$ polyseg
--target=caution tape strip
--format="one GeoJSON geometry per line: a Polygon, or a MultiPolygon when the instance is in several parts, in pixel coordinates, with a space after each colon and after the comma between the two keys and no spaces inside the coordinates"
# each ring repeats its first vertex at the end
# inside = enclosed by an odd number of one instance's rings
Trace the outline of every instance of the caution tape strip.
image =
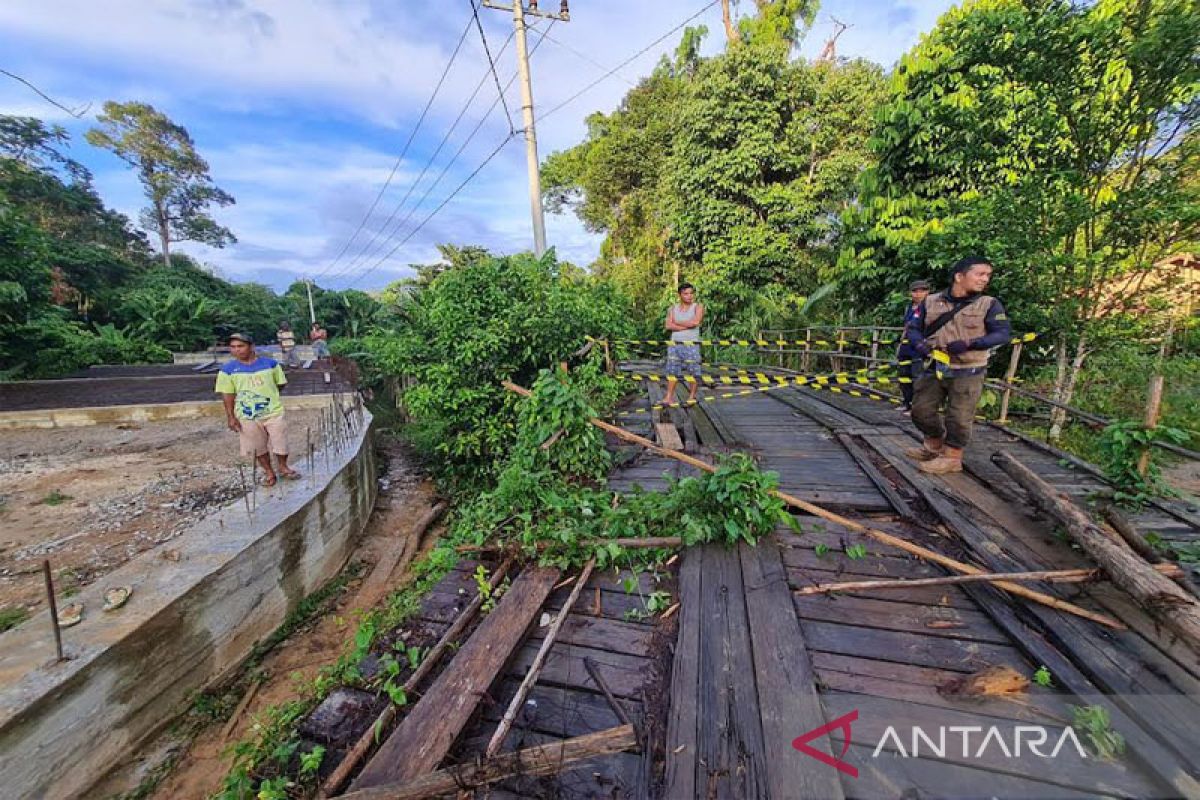
{"type": "MultiPolygon", "coordinates": [[[[646,408],[633,409],[613,414],[614,418],[630,417],[666,409],[685,409],[705,403],[745,397],[789,387],[794,384],[777,384],[746,389],[701,397],[693,401],[685,401],[668,404],[663,403],[653,404],[646,408]]],[[[809,389],[823,391],[886,402],[897,405],[903,401],[899,398],[879,395],[842,385],[830,384],[811,384],[804,384],[809,389]]]]}
{"type": "Polygon", "coordinates": [[[682,383],[712,386],[755,385],[805,386],[814,384],[823,385],[877,384],[882,385],[913,383],[913,379],[906,377],[891,377],[884,375],[866,375],[858,376],[841,374],[813,376],[784,376],[759,374],[732,376],[723,375],[717,376],[708,375],[675,377],[654,373],[634,373],[622,375],[622,379],[637,382],[663,383],[673,380],[682,383]]]}
{"type": "MultiPolygon", "coordinates": [[[[587,341],[605,344],[636,346],[670,346],[674,345],[697,346],[747,347],[796,346],[829,346],[854,344],[859,345],[889,345],[899,343],[902,339],[880,340],[876,341],[866,340],[793,340],[777,339],[773,340],[763,339],[711,339],[688,342],[677,342],[670,340],[645,340],[623,339],[609,340],[588,336],[587,341]]],[[[1026,343],[1034,341],[1037,337],[1037,333],[1026,333],[1010,339],[1009,344],[1026,343]]]]}

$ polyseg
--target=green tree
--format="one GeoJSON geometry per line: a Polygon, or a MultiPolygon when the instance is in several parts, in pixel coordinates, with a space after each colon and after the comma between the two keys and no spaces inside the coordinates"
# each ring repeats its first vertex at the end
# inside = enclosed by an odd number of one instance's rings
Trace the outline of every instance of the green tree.
{"type": "Polygon", "coordinates": [[[108,101],[98,119],[102,127],[90,129],[85,136],[91,144],[111,151],[136,169],[150,206],[142,214],[142,224],[158,236],[164,263],[171,265],[170,246],[172,242],[195,241],[219,248],[237,241],[231,231],[215,221],[208,211],[213,206],[223,207],[235,203],[234,198],[213,183],[207,162],[199,155],[188,131],[148,104],[135,102],[119,103],[108,101]]]}
{"type": "MultiPolygon", "coordinates": [[[[943,268],[966,252],[983,252],[999,266],[996,285],[1021,328],[1053,333],[1056,365],[1055,399],[1069,403],[1080,371],[1098,333],[1104,290],[1114,276],[1151,270],[1162,257],[1195,241],[1200,223],[1196,176],[1200,145],[1193,128],[1198,112],[1200,11],[1195,0],[1107,0],[1086,4],[1055,0],[976,0],[948,12],[923,42],[905,57],[894,74],[891,99],[880,111],[873,145],[880,164],[864,176],[862,205],[847,216],[864,233],[856,246],[846,250],[836,276],[855,287],[858,296],[879,299],[889,289],[898,290],[907,278],[943,268]]],[[[1064,418],[1056,411],[1055,436],[1064,418]]]]}

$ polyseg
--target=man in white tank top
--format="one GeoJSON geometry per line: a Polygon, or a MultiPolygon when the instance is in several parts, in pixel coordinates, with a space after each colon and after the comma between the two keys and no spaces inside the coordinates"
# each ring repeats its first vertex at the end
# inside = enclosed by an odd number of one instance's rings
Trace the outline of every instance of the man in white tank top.
{"type": "MultiPolygon", "coordinates": [[[[686,375],[698,379],[701,374],[700,328],[704,317],[704,307],[695,301],[695,289],[690,283],[683,283],[678,290],[680,302],[669,309],[665,323],[666,330],[671,331],[671,344],[668,348],[666,371],[668,377],[665,404],[670,405],[675,403],[675,395],[678,379],[686,375]]],[[[694,380],[689,387],[688,403],[695,403],[700,381],[694,380]]]]}

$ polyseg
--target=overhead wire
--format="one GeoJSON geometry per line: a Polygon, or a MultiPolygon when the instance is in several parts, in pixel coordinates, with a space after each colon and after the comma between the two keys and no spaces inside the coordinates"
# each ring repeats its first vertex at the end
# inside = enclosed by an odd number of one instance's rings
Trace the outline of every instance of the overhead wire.
{"type": "MultiPolygon", "coordinates": [[[[492,75],[509,125],[510,133],[516,132],[516,128],[510,111],[504,97],[504,91],[501,87],[495,61],[492,57],[486,36],[478,13],[478,9],[475,0],[468,0],[471,6],[473,16],[492,75]]],[[[514,34],[510,34],[510,41],[514,34]]]]}
{"type": "Polygon", "coordinates": [[[604,74],[549,110],[538,116],[536,121],[540,122],[573,102],[584,94],[651,50],[665,40],[718,4],[721,0],[713,0],[657,39],[614,67],[610,69],[604,74]]]}
{"type": "MultiPolygon", "coordinates": [[[[416,179],[410,183],[405,195],[394,207],[382,226],[373,233],[369,241],[347,265],[329,277],[335,279],[349,273],[378,254],[390,239],[400,231],[407,220],[411,218],[412,211],[388,233],[388,228],[400,213],[447,143],[487,81],[489,75],[485,73],[463,105],[457,116],[433,152],[426,161],[416,179]],[[383,245],[376,247],[376,242],[383,236],[383,245]]],[[[510,34],[498,54],[502,54],[511,42],[515,34],[510,34]]]]}
{"type": "Polygon", "coordinates": [[[473,20],[468,20],[448,61],[429,99],[426,103],[400,154],[393,165],[388,176],[368,210],[353,233],[331,263],[315,277],[319,278],[325,275],[333,269],[349,249],[353,242],[366,225],[393,180],[440,91],[473,25],[473,20]]]}
{"type": "Polygon", "coordinates": [[[546,40],[596,67],[610,74],[614,74],[622,80],[631,86],[636,86],[636,83],[628,78],[624,74],[619,74],[619,70],[610,70],[609,67],[569,44],[548,35],[545,35],[546,40]]]}

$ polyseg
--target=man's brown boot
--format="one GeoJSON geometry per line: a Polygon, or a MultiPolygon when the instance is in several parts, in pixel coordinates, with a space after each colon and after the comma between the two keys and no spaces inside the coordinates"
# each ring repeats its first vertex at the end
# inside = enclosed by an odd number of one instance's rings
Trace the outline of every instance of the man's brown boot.
{"type": "Polygon", "coordinates": [[[922,462],[932,461],[941,455],[943,448],[943,442],[939,439],[926,439],[922,447],[909,448],[904,451],[905,455],[915,460],[922,462]]]}
{"type": "Polygon", "coordinates": [[[924,461],[918,464],[918,468],[925,473],[934,474],[948,474],[962,471],[962,449],[946,447],[942,451],[941,455],[932,460],[924,461]]]}

